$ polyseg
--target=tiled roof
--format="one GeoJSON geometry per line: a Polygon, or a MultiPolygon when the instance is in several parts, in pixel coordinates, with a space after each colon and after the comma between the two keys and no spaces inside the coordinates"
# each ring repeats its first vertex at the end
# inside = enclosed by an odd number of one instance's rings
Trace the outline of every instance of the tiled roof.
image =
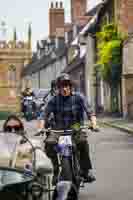
{"type": "Polygon", "coordinates": [[[22,76],[30,75],[37,72],[38,71],[39,71],[44,68],[45,68],[50,64],[51,64],[57,60],[61,57],[64,57],[62,56],[66,55],[66,47],[63,48],[59,50],[56,50],[55,53],[56,57],[55,58],[51,58],[51,54],[46,56],[47,55],[42,56],[41,58],[37,60],[32,63],[30,63],[25,67],[23,71],[22,76]]]}
{"type": "Polygon", "coordinates": [[[74,70],[78,67],[80,67],[78,66],[85,63],[85,56],[81,58],[78,58],[77,56],[77,58],[62,71],[65,73],[69,73],[74,70]]]}

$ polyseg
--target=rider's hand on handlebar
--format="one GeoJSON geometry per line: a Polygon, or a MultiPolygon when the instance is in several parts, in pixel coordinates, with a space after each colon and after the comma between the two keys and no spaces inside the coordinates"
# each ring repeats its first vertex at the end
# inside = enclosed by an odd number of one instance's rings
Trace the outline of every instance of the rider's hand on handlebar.
{"type": "Polygon", "coordinates": [[[89,126],[92,131],[98,132],[99,130],[99,128],[96,121],[96,116],[91,116],[90,121],[90,125],[89,126]]]}

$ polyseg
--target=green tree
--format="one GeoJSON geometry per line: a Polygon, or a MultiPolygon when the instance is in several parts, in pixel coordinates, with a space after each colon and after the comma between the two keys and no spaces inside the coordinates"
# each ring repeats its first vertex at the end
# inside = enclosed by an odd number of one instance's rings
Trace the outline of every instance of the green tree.
{"type": "Polygon", "coordinates": [[[108,24],[103,26],[101,31],[96,34],[97,38],[98,55],[97,66],[98,67],[102,77],[105,82],[106,80],[107,84],[109,84],[111,91],[111,110],[114,112],[118,111],[118,92],[120,84],[122,67],[121,68],[122,56],[121,52],[122,47],[122,43],[123,39],[120,34],[117,30],[117,26],[116,25],[112,23],[113,24],[108,24]]]}

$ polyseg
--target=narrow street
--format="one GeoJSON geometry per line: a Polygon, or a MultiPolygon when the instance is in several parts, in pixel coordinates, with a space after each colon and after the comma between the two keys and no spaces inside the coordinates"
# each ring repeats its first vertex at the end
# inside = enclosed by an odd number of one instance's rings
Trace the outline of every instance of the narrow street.
{"type": "Polygon", "coordinates": [[[95,183],[90,184],[82,191],[80,196],[82,200],[96,200],[94,199],[101,200],[132,200],[133,198],[133,192],[132,188],[133,182],[133,172],[132,174],[133,166],[133,136],[123,132],[121,132],[117,130],[112,128],[104,127],[105,128],[101,128],[101,132],[100,133],[96,133],[89,137],[89,139],[91,146],[93,163],[96,173],[96,177],[97,179],[95,183]]]}
{"type": "MultiPolygon", "coordinates": [[[[94,172],[97,179],[94,183],[90,184],[86,184],[84,188],[81,188],[80,197],[81,200],[133,200],[133,191],[132,187],[133,183],[133,172],[132,174],[133,166],[133,136],[115,129],[107,127],[103,127],[100,132],[91,134],[88,139],[89,139],[91,153],[91,157],[93,164],[94,172]]],[[[25,122],[25,127],[29,134],[35,133],[36,129],[36,121],[31,122],[25,122]]]]}

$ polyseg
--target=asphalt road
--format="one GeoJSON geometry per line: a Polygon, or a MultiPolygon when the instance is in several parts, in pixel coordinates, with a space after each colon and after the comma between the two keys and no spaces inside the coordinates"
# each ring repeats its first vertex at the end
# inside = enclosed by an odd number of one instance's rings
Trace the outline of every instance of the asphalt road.
{"type": "Polygon", "coordinates": [[[94,171],[96,174],[96,178],[97,178],[96,182],[91,184],[87,185],[86,186],[82,192],[81,191],[80,199],[85,200],[132,200],[133,198],[133,172],[132,174],[133,168],[133,135],[128,135],[127,133],[121,132],[117,130],[112,128],[104,127],[105,128],[101,128],[101,132],[100,133],[96,133],[90,136],[89,139],[90,144],[91,148],[91,154],[93,162],[94,167],[94,171]]]}
{"type": "MultiPolygon", "coordinates": [[[[93,170],[96,177],[96,182],[90,184],[86,184],[84,188],[81,189],[80,196],[80,200],[132,200],[133,198],[133,141],[133,136],[115,129],[107,127],[102,127],[100,133],[94,133],[90,134],[88,138],[90,145],[91,157],[93,164],[93,170]]],[[[25,129],[27,130],[28,134],[33,135],[36,131],[36,122],[34,121],[29,123],[25,122],[25,129]]],[[[3,122],[0,123],[1,127],[3,122]]]]}

